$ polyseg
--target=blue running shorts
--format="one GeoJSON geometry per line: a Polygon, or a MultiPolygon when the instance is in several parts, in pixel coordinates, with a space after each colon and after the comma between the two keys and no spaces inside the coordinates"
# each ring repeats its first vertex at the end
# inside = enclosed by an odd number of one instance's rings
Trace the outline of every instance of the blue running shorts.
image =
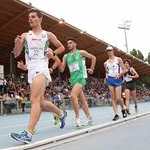
{"type": "Polygon", "coordinates": [[[108,86],[113,86],[115,88],[122,85],[122,79],[115,79],[115,77],[108,76],[106,80],[108,86]]]}

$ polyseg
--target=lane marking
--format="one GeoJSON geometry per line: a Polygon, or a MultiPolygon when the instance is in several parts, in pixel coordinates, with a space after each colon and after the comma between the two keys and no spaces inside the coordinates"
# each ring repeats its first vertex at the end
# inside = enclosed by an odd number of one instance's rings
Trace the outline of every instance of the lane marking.
{"type": "Polygon", "coordinates": [[[92,132],[97,131],[101,129],[107,128],[112,126],[120,124],[125,122],[128,121],[144,117],[145,116],[150,115],[150,112],[146,112],[148,113],[144,113],[133,116],[131,116],[127,118],[118,120],[118,121],[106,123],[105,124],[97,125],[84,129],[83,129],[69,133],[54,137],[39,141],[35,142],[25,145],[13,147],[2,149],[5,150],[26,150],[39,148],[41,146],[46,146],[48,144],[60,142],[62,141],[62,142],[69,139],[70,138],[78,137],[79,136],[92,133],[92,132]]]}

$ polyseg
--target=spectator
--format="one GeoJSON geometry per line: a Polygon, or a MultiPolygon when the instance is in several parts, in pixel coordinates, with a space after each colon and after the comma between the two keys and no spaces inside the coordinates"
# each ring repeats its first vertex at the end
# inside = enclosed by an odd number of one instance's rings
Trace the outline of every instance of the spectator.
{"type": "Polygon", "coordinates": [[[26,97],[24,94],[25,93],[21,93],[20,101],[22,109],[22,112],[25,112],[25,106],[27,98],[26,97]]]}

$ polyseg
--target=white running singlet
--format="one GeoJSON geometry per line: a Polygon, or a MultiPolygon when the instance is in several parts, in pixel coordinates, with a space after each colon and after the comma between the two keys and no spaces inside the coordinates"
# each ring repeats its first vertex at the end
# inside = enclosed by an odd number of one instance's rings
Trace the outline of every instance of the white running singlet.
{"type": "Polygon", "coordinates": [[[25,41],[25,55],[26,63],[28,71],[28,82],[31,83],[32,83],[32,81],[35,76],[43,73],[50,82],[51,80],[51,78],[49,72],[48,66],[49,60],[46,54],[46,51],[49,45],[47,34],[47,32],[43,30],[42,31],[39,35],[36,35],[31,31],[28,32],[25,41]]]}
{"type": "Polygon", "coordinates": [[[108,75],[108,76],[112,77],[116,77],[114,76],[118,74],[121,72],[121,68],[118,60],[118,56],[117,58],[116,56],[114,62],[109,62],[109,60],[106,61],[106,67],[108,75]]]}
{"type": "Polygon", "coordinates": [[[27,67],[27,69],[35,69],[41,67],[48,67],[48,57],[46,55],[46,51],[49,45],[48,39],[46,31],[43,30],[38,36],[36,35],[31,31],[28,32],[27,35],[25,42],[25,55],[27,67]]]}

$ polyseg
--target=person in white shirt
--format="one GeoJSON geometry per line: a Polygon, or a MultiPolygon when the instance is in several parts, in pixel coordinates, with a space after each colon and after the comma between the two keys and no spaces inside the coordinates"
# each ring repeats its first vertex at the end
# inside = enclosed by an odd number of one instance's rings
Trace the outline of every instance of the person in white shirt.
{"type": "Polygon", "coordinates": [[[19,34],[15,39],[15,45],[13,51],[15,57],[18,57],[23,49],[24,45],[25,47],[25,55],[26,65],[28,72],[28,81],[30,85],[30,93],[31,105],[30,120],[27,129],[25,130],[21,133],[11,133],[11,137],[12,137],[16,140],[25,143],[30,143],[32,139],[32,136],[34,132],[34,129],[40,117],[42,110],[51,111],[57,114],[60,118],[60,128],[63,128],[65,125],[65,119],[67,115],[67,111],[63,111],[52,104],[51,102],[44,100],[44,96],[46,84],[47,81],[51,82],[51,79],[48,66],[49,58],[53,57],[57,54],[59,54],[63,52],[64,51],[64,47],[61,43],[52,32],[50,32],[43,30],[41,26],[42,20],[42,14],[39,10],[33,9],[32,8],[29,12],[29,24],[31,28],[30,32],[24,33],[20,36],[19,34]],[[49,48],[49,44],[51,42],[56,48],[55,52],[49,48]]]}
{"type": "Polygon", "coordinates": [[[113,47],[109,46],[106,48],[106,52],[109,58],[108,59],[104,64],[104,65],[106,72],[106,82],[108,86],[110,92],[111,98],[111,103],[112,103],[115,115],[113,119],[113,121],[115,121],[119,119],[119,117],[117,107],[117,102],[118,100],[122,108],[122,112],[123,118],[127,117],[126,108],[123,102],[121,97],[122,87],[122,77],[127,71],[127,69],[125,67],[121,58],[114,55],[114,51],[113,47]]]}

